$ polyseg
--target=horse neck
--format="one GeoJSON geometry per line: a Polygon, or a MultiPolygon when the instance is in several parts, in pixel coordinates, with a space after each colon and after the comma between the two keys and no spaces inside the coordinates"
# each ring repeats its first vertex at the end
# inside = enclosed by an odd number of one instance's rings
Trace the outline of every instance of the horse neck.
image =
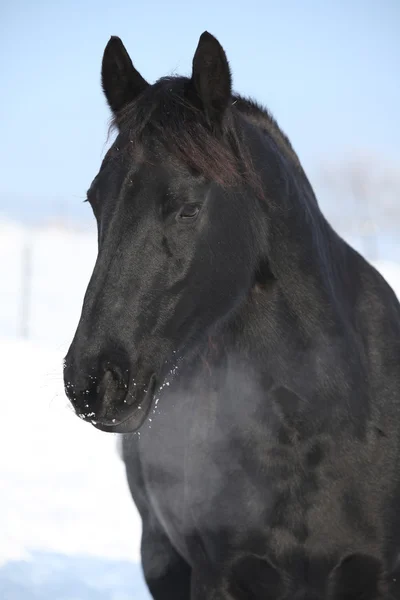
{"type": "MultiPolygon", "coordinates": [[[[319,373],[318,364],[325,364],[327,369],[347,371],[347,367],[357,359],[353,352],[354,346],[350,322],[342,313],[343,307],[337,305],[336,297],[328,298],[329,291],[321,292],[316,281],[308,281],[308,287],[303,285],[293,289],[284,277],[280,279],[273,279],[263,286],[254,286],[238,313],[225,327],[210,340],[210,348],[214,350],[208,354],[208,364],[228,364],[228,370],[245,373],[251,372],[256,379],[262,382],[263,389],[267,389],[276,384],[293,388],[302,396],[311,396],[313,387],[323,386],[323,373],[319,373]]],[[[363,375],[361,365],[352,372],[363,375]]]]}

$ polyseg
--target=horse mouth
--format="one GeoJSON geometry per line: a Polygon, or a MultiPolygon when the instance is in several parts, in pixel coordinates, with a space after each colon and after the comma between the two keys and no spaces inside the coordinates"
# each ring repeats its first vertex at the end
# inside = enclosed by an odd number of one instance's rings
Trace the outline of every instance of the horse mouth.
{"type": "Polygon", "coordinates": [[[125,404],[122,409],[116,411],[115,416],[107,416],[95,417],[90,421],[94,427],[104,432],[117,433],[132,433],[138,430],[144,423],[150,411],[152,405],[156,387],[156,375],[153,373],[150,379],[147,389],[143,395],[132,404],[125,404]]]}

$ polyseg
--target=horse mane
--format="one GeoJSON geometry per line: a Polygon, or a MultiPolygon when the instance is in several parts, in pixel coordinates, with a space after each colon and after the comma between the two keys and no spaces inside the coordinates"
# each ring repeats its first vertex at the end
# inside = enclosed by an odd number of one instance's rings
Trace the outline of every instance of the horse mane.
{"type": "Polygon", "coordinates": [[[187,77],[164,77],[143,91],[136,100],[129,104],[112,119],[111,128],[117,128],[123,135],[127,135],[130,141],[146,145],[151,140],[156,140],[169,150],[171,154],[188,166],[194,173],[199,173],[225,187],[233,186],[244,181],[252,187],[259,197],[264,197],[264,192],[259,173],[255,169],[248,144],[244,139],[243,130],[243,119],[273,138],[278,147],[300,168],[300,163],[289,141],[269,112],[254,101],[235,94],[232,98],[232,106],[227,110],[220,133],[213,130],[202,111],[187,100],[187,93],[190,81],[187,77]]]}
{"type": "Polygon", "coordinates": [[[245,117],[249,121],[259,128],[265,133],[271,136],[276,142],[285,155],[289,157],[297,166],[301,167],[299,159],[291,144],[289,139],[279,126],[277,122],[269,110],[264,106],[252,99],[244,97],[235,93],[233,103],[236,109],[240,111],[245,117]]]}

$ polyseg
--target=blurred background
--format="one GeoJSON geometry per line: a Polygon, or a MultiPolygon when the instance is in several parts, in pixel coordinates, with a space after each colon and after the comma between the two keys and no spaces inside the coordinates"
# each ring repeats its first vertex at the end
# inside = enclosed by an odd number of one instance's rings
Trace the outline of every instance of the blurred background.
{"type": "Polygon", "coordinates": [[[231,64],[235,90],[267,105],[294,145],[326,215],[338,231],[380,270],[400,296],[400,4],[398,0],[331,0],[229,1],[96,0],[2,0],[0,7],[1,104],[0,185],[0,342],[2,429],[0,437],[0,597],[6,600],[147,599],[139,559],[140,523],[125,482],[124,469],[117,452],[116,437],[92,429],[74,416],[63,395],[62,359],[73,336],[79,317],[82,300],[96,258],[96,224],[84,196],[107,148],[108,110],[100,88],[101,55],[111,34],[121,36],[137,68],[149,82],[168,74],[190,74],[191,62],[200,34],[207,29],[223,44],[231,64]]]}

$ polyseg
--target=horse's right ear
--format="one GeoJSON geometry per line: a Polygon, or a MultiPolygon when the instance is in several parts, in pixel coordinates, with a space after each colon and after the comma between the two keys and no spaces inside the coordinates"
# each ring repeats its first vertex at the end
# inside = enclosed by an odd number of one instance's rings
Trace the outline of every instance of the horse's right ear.
{"type": "Polygon", "coordinates": [[[222,47],[216,38],[206,31],[200,37],[198,45],[193,59],[192,76],[188,92],[190,98],[193,103],[203,110],[209,123],[212,127],[221,125],[224,114],[231,100],[231,89],[232,85],[230,69],[226,55],[222,47]]]}
{"type": "Polygon", "coordinates": [[[112,35],[105,49],[102,62],[102,87],[108,103],[115,116],[128,104],[134,100],[149,85],[134,67],[130,58],[120,38],[112,35]]]}

